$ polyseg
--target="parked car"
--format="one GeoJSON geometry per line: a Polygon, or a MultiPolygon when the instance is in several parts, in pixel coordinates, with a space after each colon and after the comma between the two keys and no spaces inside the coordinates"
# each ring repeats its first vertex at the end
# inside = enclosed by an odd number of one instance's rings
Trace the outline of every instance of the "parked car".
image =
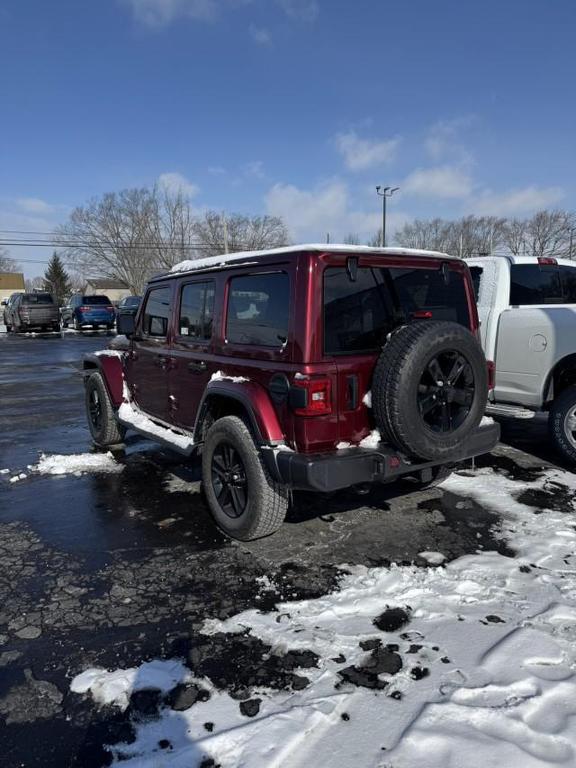
{"type": "Polygon", "coordinates": [[[7,299],[3,299],[0,303],[0,305],[2,308],[2,322],[6,327],[7,331],[11,330],[10,329],[8,320],[10,313],[10,307],[14,300],[20,294],[16,293],[12,293],[7,299]]]}
{"type": "Polygon", "coordinates": [[[58,306],[51,294],[42,292],[35,293],[18,293],[11,296],[4,312],[4,321],[8,331],[19,332],[33,330],[42,330],[59,331],[60,327],[58,306]]]}
{"type": "Polygon", "coordinates": [[[121,299],[116,308],[116,316],[118,317],[119,314],[131,314],[135,315],[137,312],[141,303],[142,297],[140,296],[128,296],[121,299]]]}
{"type": "Polygon", "coordinates": [[[80,330],[88,326],[95,328],[99,326],[106,326],[109,330],[114,327],[116,315],[114,306],[107,296],[97,295],[73,295],[68,304],[61,309],[61,321],[64,328],[71,326],[75,330],[80,330]]]}
{"type": "Polygon", "coordinates": [[[570,260],[517,256],[491,256],[467,260],[473,276],[481,322],[481,339],[486,355],[495,362],[495,388],[490,392],[488,411],[491,415],[531,419],[538,411],[547,413],[550,435],[558,451],[571,462],[576,462],[576,264],[570,260]]]}
{"type": "Polygon", "coordinates": [[[488,392],[488,367],[477,336],[478,319],[469,270],[463,261],[435,252],[312,245],[183,262],[149,283],[138,316],[120,315],[117,329],[129,338],[126,352],[116,349],[86,356],[84,363],[87,416],[93,439],[101,447],[121,442],[128,428],[187,455],[200,452],[206,499],[216,523],[231,537],[248,540],[271,534],[283,523],[291,490],[328,491],[409,477],[421,488],[444,480],[455,462],[492,450],[499,437],[498,424],[481,424],[488,392]]]}

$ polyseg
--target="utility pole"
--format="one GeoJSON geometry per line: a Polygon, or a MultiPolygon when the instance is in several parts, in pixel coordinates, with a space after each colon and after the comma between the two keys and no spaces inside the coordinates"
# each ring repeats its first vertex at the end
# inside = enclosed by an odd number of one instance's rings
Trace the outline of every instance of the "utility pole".
{"type": "Polygon", "coordinates": [[[222,217],[223,234],[224,246],[224,253],[228,255],[228,234],[226,214],[223,212],[222,217]]]}
{"type": "Polygon", "coordinates": [[[382,199],[382,226],[381,247],[386,247],[386,204],[387,198],[391,197],[395,192],[399,190],[399,187],[392,188],[388,186],[383,188],[379,184],[376,188],[377,193],[382,199]]]}
{"type": "Polygon", "coordinates": [[[574,228],[570,228],[569,239],[569,259],[572,259],[573,249],[573,240],[574,228]]]}

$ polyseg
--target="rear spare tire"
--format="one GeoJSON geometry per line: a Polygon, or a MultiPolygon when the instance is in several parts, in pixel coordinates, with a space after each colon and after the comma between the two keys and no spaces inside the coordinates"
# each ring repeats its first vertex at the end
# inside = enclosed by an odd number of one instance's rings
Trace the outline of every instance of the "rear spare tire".
{"type": "Polygon", "coordinates": [[[375,418],[383,439],[412,456],[431,461],[446,458],[462,445],[481,420],[486,406],[488,389],[486,360],[479,343],[470,331],[457,323],[424,321],[401,327],[391,335],[376,364],[372,389],[372,401],[375,418]]]}

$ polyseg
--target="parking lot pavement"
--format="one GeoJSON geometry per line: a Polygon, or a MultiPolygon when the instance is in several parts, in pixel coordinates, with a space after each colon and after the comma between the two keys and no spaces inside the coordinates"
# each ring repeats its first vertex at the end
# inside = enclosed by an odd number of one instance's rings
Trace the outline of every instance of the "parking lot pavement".
{"type": "MultiPolygon", "coordinates": [[[[411,492],[408,486],[376,489],[364,497],[348,492],[327,497],[297,495],[284,527],[273,537],[247,544],[228,541],[214,528],[201,496],[197,466],[135,437],[128,440],[127,447],[98,469],[58,475],[43,472],[42,455],[84,455],[92,450],[85,421],[79,362],[83,354],[106,346],[107,334],[68,334],[43,337],[0,335],[0,472],[0,514],[0,724],[0,753],[3,767],[100,766],[111,761],[105,745],[132,738],[126,718],[96,707],[90,700],[70,693],[70,679],[88,667],[127,668],[153,658],[167,659],[193,655],[216,677],[231,674],[224,644],[200,642],[197,632],[206,619],[225,620],[250,607],[269,611],[278,600],[317,598],[336,587],[343,566],[430,565],[423,552],[441,553],[447,561],[479,550],[513,554],[496,534],[499,516],[476,500],[447,491],[411,492]]],[[[543,424],[538,422],[504,427],[505,444],[480,463],[516,479],[529,478],[536,468],[554,462],[543,424]]]]}

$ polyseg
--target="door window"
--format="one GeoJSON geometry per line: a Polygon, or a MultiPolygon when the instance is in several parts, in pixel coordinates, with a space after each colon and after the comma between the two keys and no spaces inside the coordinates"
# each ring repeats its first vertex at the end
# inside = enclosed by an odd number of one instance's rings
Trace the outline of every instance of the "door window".
{"type": "Polygon", "coordinates": [[[511,268],[511,280],[510,303],[513,306],[563,303],[563,299],[559,267],[552,265],[524,264],[513,264],[511,268]]]}
{"type": "Polygon", "coordinates": [[[280,347],[286,343],[288,336],[289,306],[289,277],[285,272],[261,275],[252,275],[232,278],[230,282],[227,315],[226,338],[228,342],[242,344],[272,347],[280,347]]]}
{"type": "Polygon", "coordinates": [[[212,331],[214,300],[214,281],[206,282],[192,283],[184,285],[182,289],[179,319],[179,335],[187,337],[191,340],[200,341],[208,341],[211,337],[212,331]]]}
{"type": "Polygon", "coordinates": [[[560,268],[564,299],[565,303],[576,304],[576,267],[562,266],[560,268]]]}
{"type": "Polygon", "coordinates": [[[171,287],[153,288],[149,293],[146,302],[143,318],[143,333],[148,336],[155,337],[166,337],[167,335],[170,312],[171,298],[171,287]]]}

